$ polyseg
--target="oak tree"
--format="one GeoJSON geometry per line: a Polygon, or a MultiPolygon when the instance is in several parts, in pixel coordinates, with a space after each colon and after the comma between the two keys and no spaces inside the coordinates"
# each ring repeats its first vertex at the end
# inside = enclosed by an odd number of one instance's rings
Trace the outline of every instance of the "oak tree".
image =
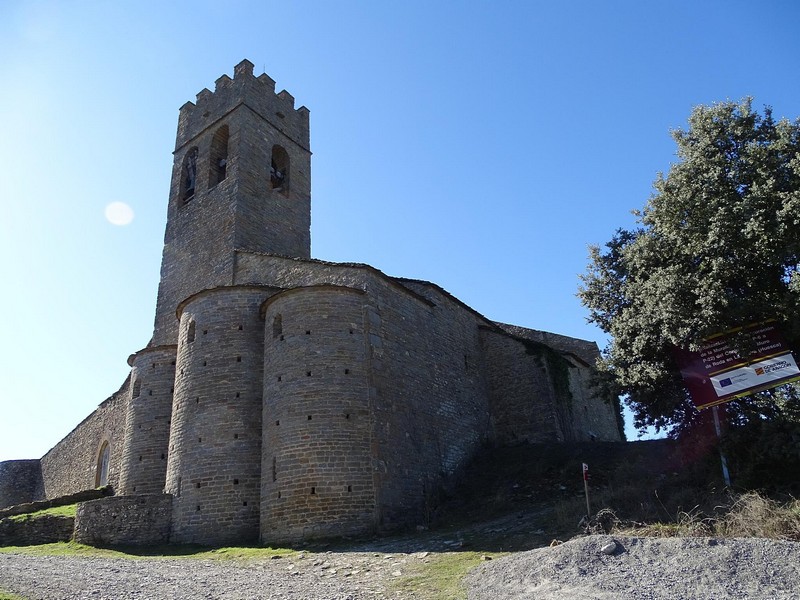
{"type": "MultiPolygon", "coordinates": [[[[656,179],[652,196],[638,215],[636,229],[618,231],[603,248],[590,247],[590,263],[578,294],[594,322],[612,338],[603,355],[601,370],[611,391],[625,396],[639,427],[666,428],[691,421],[695,412],[671,353],[675,347],[696,350],[704,338],[738,327],[776,318],[792,348],[800,347],[800,121],[775,120],[769,107],[761,113],[753,110],[750,99],[694,108],[686,128],[671,132],[677,146],[677,162],[656,179]]],[[[787,395],[769,394],[736,402],[738,412],[781,409],[776,403],[787,395]]]]}

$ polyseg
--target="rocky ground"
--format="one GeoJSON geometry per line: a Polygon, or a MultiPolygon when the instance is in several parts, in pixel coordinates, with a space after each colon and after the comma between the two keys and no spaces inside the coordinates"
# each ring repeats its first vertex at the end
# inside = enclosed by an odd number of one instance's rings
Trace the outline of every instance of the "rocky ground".
{"type": "Polygon", "coordinates": [[[634,538],[602,536],[590,536],[576,539],[559,546],[518,553],[480,566],[467,576],[470,600],[534,599],[539,600],[593,599],[682,600],[754,599],[787,600],[800,598],[800,543],[751,538],[741,539],[683,538],[634,538]],[[606,555],[601,549],[612,541],[616,542],[612,553],[606,555]]]}
{"type": "Polygon", "coordinates": [[[208,599],[221,600],[282,599],[359,600],[389,598],[384,582],[391,578],[393,573],[401,573],[408,561],[421,560],[418,556],[352,552],[327,555],[300,555],[296,557],[261,561],[174,559],[119,559],[57,556],[47,557],[0,554],[0,588],[34,600],[147,600],[208,599]]]}
{"type": "MultiPolygon", "coordinates": [[[[283,558],[214,560],[191,558],[102,558],[0,554],[0,590],[17,593],[32,600],[164,600],[193,599],[236,600],[363,600],[428,598],[427,590],[400,592],[396,583],[445,552],[460,552],[471,544],[464,539],[427,535],[414,538],[398,538],[341,548],[298,553],[283,558]]],[[[800,596],[800,543],[756,539],[648,538],[586,536],[555,546],[513,553],[501,559],[484,562],[465,578],[469,600],[534,599],[538,600],[595,599],[679,599],[714,600],[733,598],[789,600],[800,596]]],[[[488,527],[501,531],[512,523],[498,519],[488,527]]]]}

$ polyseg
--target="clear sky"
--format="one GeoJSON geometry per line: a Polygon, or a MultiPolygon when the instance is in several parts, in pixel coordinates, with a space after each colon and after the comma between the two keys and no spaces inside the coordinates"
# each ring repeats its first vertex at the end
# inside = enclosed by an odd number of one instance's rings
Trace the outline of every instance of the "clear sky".
{"type": "Polygon", "coordinates": [[[2,343],[0,347],[0,460],[40,457],[125,381],[128,355],[148,344],[152,329],[178,108],[246,57],[312,111],[312,255],[320,260],[366,262],[390,275],[432,280],[491,319],[607,343],[601,332],[589,324],[575,293],[587,260],[587,244],[604,244],[617,228],[634,224],[630,210],[642,206],[651,193],[654,177],[675,159],[669,129],[684,126],[692,106],[752,95],[758,108],[769,103],[778,117],[800,117],[799,35],[800,4],[793,0],[500,2],[382,1],[45,2],[5,0],[0,3],[0,222],[2,343]],[[127,225],[111,224],[104,211],[112,201],[130,205],[134,219],[127,225]]]}

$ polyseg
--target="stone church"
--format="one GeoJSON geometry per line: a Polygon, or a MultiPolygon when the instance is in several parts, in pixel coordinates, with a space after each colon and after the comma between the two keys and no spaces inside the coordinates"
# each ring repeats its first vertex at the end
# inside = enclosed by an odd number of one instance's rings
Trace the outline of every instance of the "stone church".
{"type": "Polygon", "coordinates": [[[119,389],[41,459],[0,463],[0,507],[111,484],[117,496],[157,495],[168,502],[169,541],[213,544],[260,541],[266,543],[380,531],[422,523],[439,488],[456,478],[464,465],[486,445],[621,439],[618,404],[597,394],[590,385],[598,347],[591,342],[491,321],[432,282],[388,276],[370,265],[334,263],[310,257],[310,179],[309,112],[265,75],[253,76],[253,64],[245,60],[217,80],[214,92],[204,89],[180,109],[152,342],[129,358],[130,376],[119,389]]]}

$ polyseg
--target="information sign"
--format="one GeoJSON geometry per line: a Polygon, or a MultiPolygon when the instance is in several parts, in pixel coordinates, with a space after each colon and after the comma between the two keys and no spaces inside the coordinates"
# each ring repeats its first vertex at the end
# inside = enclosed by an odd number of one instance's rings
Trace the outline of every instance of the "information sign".
{"type": "Polygon", "coordinates": [[[742,330],[714,336],[706,341],[698,352],[679,350],[675,353],[684,381],[696,406],[700,409],[711,407],[734,399],[800,379],[800,370],[791,351],[782,338],[775,322],[767,322],[747,327],[742,330]],[[749,354],[744,357],[733,343],[734,336],[738,336],[739,342],[738,347],[750,348],[749,354]]]}

